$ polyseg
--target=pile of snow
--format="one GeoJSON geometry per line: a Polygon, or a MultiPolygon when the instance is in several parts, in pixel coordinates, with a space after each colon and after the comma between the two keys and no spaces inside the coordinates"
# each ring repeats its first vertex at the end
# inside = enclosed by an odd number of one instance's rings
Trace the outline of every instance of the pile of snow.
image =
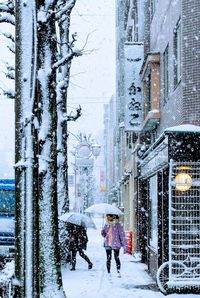
{"type": "Polygon", "coordinates": [[[15,265],[14,261],[10,261],[12,262],[7,262],[5,268],[1,271],[0,272],[0,287],[4,287],[9,283],[11,279],[14,275],[14,269],[15,265]]]}

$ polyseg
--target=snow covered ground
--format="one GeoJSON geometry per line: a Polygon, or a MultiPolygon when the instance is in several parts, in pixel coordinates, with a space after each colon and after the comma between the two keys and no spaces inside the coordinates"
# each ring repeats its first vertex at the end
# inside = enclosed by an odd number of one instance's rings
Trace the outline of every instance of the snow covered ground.
{"type": "MultiPolygon", "coordinates": [[[[92,270],[88,270],[87,264],[78,254],[77,259],[76,271],[70,271],[68,265],[62,267],[63,283],[67,298],[142,298],[148,298],[165,297],[162,293],[159,292],[154,282],[146,271],[146,265],[134,261],[132,256],[126,254],[124,255],[121,249],[121,278],[117,277],[117,275],[114,258],[112,260],[111,278],[108,278],[105,265],[106,259],[105,251],[103,245],[103,239],[100,234],[100,230],[102,222],[102,218],[95,218],[94,220],[97,226],[97,230],[92,229],[88,229],[88,236],[89,240],[87,254],[93,263],[94,266],[92,270]]],[[[191,298],[200,297],[200,295],[190,294],[171,294],[166,297],[172,298],[191,298]]]]}

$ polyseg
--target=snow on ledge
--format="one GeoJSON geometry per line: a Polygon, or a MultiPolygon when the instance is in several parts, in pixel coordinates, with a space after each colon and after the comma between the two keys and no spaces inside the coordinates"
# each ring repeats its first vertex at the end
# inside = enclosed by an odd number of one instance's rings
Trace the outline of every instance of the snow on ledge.
{"type": "Polygon", "coordinates": [[[200,133],[200,126],[198,126],[190,124],[185,124],[181,125],[172,127],[169,127],[164,130],[164,132],[168,133],[171,132],[196,132],[200,133]]]}
{"type": "Polygon", "coordinates": [[[0,286],[6,286],[14,275],[14,263],[15,265],[14,261],[10,261],[12,262],[7,262],[5,267],[0,273],[0,286]]]}

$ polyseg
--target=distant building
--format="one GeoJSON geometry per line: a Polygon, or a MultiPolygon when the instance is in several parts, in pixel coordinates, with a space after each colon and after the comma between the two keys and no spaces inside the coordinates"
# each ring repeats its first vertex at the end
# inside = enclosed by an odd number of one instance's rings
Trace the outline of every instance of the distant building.
{"type": "Polygon", "coordinates": [[[117,121],[116,114],[116,100],[114,96],[112,96],[108,104],[104,105],[104,141],[105,163],[105,184],[106,190],[107,202],[112,203],[116,203],[117,197],[116,198],[114,187],[116,182],[118,178],[117,161],[117,154],[116,149],[117,151],[116,142],[116,119],[117,121]]]}

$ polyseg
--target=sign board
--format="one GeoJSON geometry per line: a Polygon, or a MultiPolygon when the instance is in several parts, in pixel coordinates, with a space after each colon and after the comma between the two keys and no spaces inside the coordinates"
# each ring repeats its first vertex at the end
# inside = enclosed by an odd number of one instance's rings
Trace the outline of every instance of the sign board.
{"type": "Polygon", "coordinates": [[[107,188],[106,190],[106,178],[105,173],[102,169],[100,172],[100,191],[102,192],[106,192],[107,188]]]}
{"type": "Polygon", "coordinates": [[[76,166],[79,167],[93,167],[94,161],[92,158],[87,158],[89,159],[85,158],[78,158],[77,156],[76,161],[76,166]]]}
{"type": "Polygon", "coordinates": [[[125,96],[126,100],[125,113],[125,131],[129,131],[138,132],[141,130],[141,126],[143,119],[143,110],[142,89],[142,85],[139,73],[140,73],[141,68],[143,61],[143,43],[126,43],[125,46],[125,96]]]}

